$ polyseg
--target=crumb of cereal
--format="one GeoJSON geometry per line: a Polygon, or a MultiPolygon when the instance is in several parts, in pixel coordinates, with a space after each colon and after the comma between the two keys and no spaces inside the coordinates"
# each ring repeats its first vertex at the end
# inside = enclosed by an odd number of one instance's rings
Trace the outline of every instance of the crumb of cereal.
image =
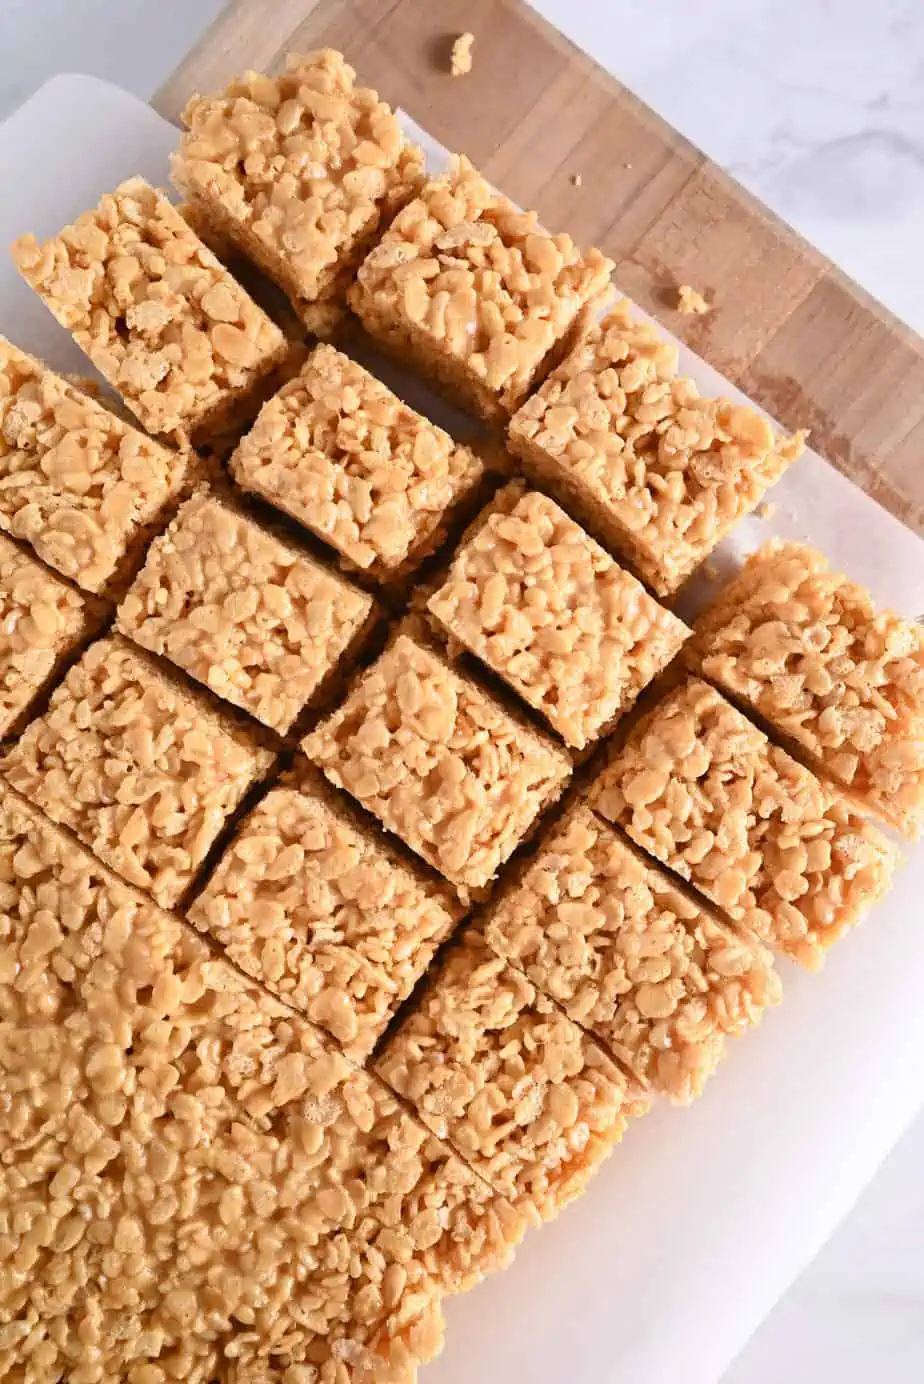
{"type": "Polygon", "coordinates": [[[576,188],[580,188],[582,185],[582,177],[580,173],[575,173],[571,175],[570,180],[571,184],[576,188]]]}
{"type": "Polygon", "coordinates": [[[758,507],[756,512],[758,517],[764,520],[769,520],[775,515],[777,508],[776,504],[769,502],[764,502],[758,507]]]}
{"type": "Polygon", "coordinates": [[[678,297],[677,310],[683,315],[702,315],[710,312],[710,305],[702,294],[691,286],[685,284],[678,287],[678,297]]]}
{"type": "Polygon", "coordinates": [[[451,60],[451,76],[457,77],[469,74],[473,67],[472,48],[474,41],[474,35],[470,32],[465,32],[456,37],[452,45],[451,60]]]}

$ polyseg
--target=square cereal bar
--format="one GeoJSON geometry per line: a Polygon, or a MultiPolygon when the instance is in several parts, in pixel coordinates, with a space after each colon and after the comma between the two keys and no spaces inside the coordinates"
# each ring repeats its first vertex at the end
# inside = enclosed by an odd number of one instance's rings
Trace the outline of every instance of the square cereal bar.
{"type": "Polygon", "coordinates": [[[226,426],[230,416],[246,406],[262,379],[285,359],[289,347],[282,333],[228,273],[165,197],[140,178],[130,179],[42,246],[33,235],[22,236],[12,248],[20,272],[149,432],[193,436],[196,441],[226,426]]]}
{"type": "Polygon", "coordinates": [[[447,580],[427,604],[439,624],[541,713],[569,745],[579,749],[605,733],[651,680],[673,659],[689,632],[683,623],[659,604],[548,497],[515,484],[506,488],[479,520],[458,551],[447,580]]]}
{"type": "Polygon", "coordinates": [[[623,827],[632,839],[765,940],[808,967],[818,967],[828,949],[887,891],[898,854],[890,843],[850,807],[847,800],[778,748],[712,687],[692,678],[661,701],[633,729],[591,790],[591,804],[607,819],[623,827]]]}
{"type": "Polygon", "coordinates": [[[560,795],[572,769],[568,756],[540,733],[519,722],[476,684],[452,670],[433,652],[401,633],[355,686],[343,705],[302,742],[305,752],[336,786],[346,789],[408,845],[463,891],[483,889],[525,835],[540,812],[560,795]]]}
{"type": "Polygon", "coordinates": [[[104,593],[137,563],[149,532],[185,485],[190,467],[190,454],[161,446],[113,414],[109,409],[0,337],[0,528],[29,543],[43,560],[88,591],[104,593]]]}
{"type": "Polygon", "coordinates": [[[252,430],[243,438],[230,463],[235,480],[244,488],[281,509],[336,549],[349,564],[383,580],[397,577],[420,562],[438,545],[451,512],[473,492],[484,474],[480,458],[405,404],[374,376],[333,347],[317,346],[298,376],[264,406],[252,430]]]}
{"type": "Polygon", "coordinates": [[[173,179],[195,200],[216,231],[251,259],[286,292],[310,331],[325,333],[344,310],[347,285],[380,229],[417,190],[423,173],[423,153],[403,136],[397,117],[373,90],[355,85],[355,73],[338,52],[324,50],[288,58],[285,71],[274,78],[251,71],[233,81],[222,95],[192,96],[181,118],[187,128],[173,161],[173,179]]]}
{"type": "Polygon", "coordinates": [[[693,380],[677,375],[677,351],[646,322],[636,320],[623,300],[576,347],[511,421],[507,442],[533,477],[549,488],[610,546],[622,554],[658,596],[671,595],[743,516],[752,510],[803,450],[803,434],[779,437],[764,416],[726,399],[702,398],[693,380]]]}
{"type": "Polygon", "coordinates": [[[745,704],[817,769],[831,776],[864,805],[913,838],[924,828],[924,629],[888,610],[877,609],[867,590],[830,568],[822,554],[808,547],[776,540],[750,556],[743,569],[696,622],[696,638],[690,649],[691,664],[733,698],[745,704]]]}
{"type": "Polygon", "coordinates": [[[491,910],[483,927],[490,946],[524,972],[537,988],[561,1004],[571,1018],[598,1036],[644,1085],[682,1104],[699,1095],[724,1054],[725,1040],[760,1022],[764,1009],[779,1002],[781,989],[770,955],[758,942],[726,925],[584,806],[574,808],[553,835],[544,841],[522,875],[491,910]]]}
{"type": "Polygon", "coordinates": [[[53,819],[69,828],[103,860],[130,882],[147,891],[165,908],[179,902],[226,821],[254,782],[268,772],[274,758],[228,713],[217,711],[169,679],[151,659],[118,637],[94,642],[56,690],[45,714],[33,722],[3,760],[2,771],[7,780],[53,819]]]}
{"type": "Polygon", "coordinates": [[[381,838],[337,801],[333,793],[309,782],[303,788],[279,787],[269,793],[242,825],[189,914],[191,921],[221,944],[234,964],[333,1034],[348,1055],[362,1062],[457,922],[460,910],[451,890],[404,860],[381,838]]]}
{"type": "Polygon", "coordinates": [[[145,565],[118,610],[118,627],[136,643],[166,657],[217,694],[280,733],[285,733],[309,699],[336,669],[341,658],[354,647],[374,618],[371,598],[223,500],[205,491],[186,502],[166,532],[151,545],[145,565]]]}
{"type": "Polygon", "coordinates": [[[476,1171],[501,1194],[549,1219],[583,1190],[594,1172],[626,1130],[628,1119],[645,1113],[648,1101],[589,1037],[513,968],[493,953],[478,933],[472,932],[452,951],[421,1000],[386,1045],[375,1066],[380,1075],[413,1104],[421,1118],[438,1136],[448,1139],[476,1171]]]}
{"type": "Polygon", "coordinates": [[[430,181],[402,211],[360,267],[349,301],[371,335],[488,422],[503,422],[518,408],[553,359],[584,325],[590,306],[606,292],[613,266],[596,248],[583,255],[567,234],[552,235],[539,225],[535,211],[522,211],[488,184],[463,156],[454,156],[445,175],[430,181]]]}

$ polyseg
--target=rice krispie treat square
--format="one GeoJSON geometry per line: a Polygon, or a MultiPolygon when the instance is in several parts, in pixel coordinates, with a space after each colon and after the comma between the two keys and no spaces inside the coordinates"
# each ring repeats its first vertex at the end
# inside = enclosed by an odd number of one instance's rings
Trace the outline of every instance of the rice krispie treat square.
{"type": "Polygon", "coordinates": [[[303,787],[279,787],[269,793],[240,827],[188,917],[221,944],[232,962],[333,1035],[351,1058],[363,1061],[459,919],[460,909],[451,889],[409,864],[324,788],[307,782],[303,787]]]}
{"type": "Polygon", "coordinates": [[[282,510],[337,550],[347,563],[384,581],[410,570],[438,545],[452,512],[471,495],[483,477],[483,464],[476,454],[410,408],[370,373],[331,346],[316,347],[298,376],[264,406],[252,430],[242,439],[229,465],[239,485],[282,510]]]}
{"type": "Polygon", "coordinates": [[[658,596],[671,595],[743,516],[753,510],[803,450],[803,434],[781,437],[761,414],[726,399],[701,397],[693,380],[678,375],[677,351],[647,323],[634,318],[625,299],[585,336],[511,421],[507,443],[536,481],[549,488],[608,545],[621,553],[658,596]]]}
{"type": "Polygon", "coordinates": [[[487,916],[483,929],[489,945],[525,973],[538,989],[559,1003],[571,1018],[597,1035],[643,1084],[681,1104],[698,1096],[724,1055],[725,1041],[759,1023],[766,1008],[780,1002],[781,986],[768,951],[745,933],[733,931],[583,805],[573,809],[487,916]]]}
{"type": "Polygon", "coordinates": [[[420,1002],[387,1043],[375,1068],[400,1095],[411,1101],[421,1118],[439,1137],[446,1138],[495,1190],[548,1219],[582,1191],[594,1172],[626,1130],[628,1119],[645,1113],[647,1100],[595,1043],[519,973],[498,957],[474,931],[449,956],[420,1002]]]}
{"type": "Polygon", "coordinates": [[[924,829],[924,629],[888,610],[878,609],[867,590],[830,568],[823,555],[807,546],[775,540],[750,556],[743,569],[696,622],[696,637],[689,649],[691,665],[758,716],[817,769],[835,779],[862,804],[912,838],[924,829]]]}
{"type": "Polygon", "coordinates": [[[689,633],[683,622],[662,607],[587,534],[546,496],[515,483],[500,494],[458,550],[446,581],[429,601],[428,609],[445,631],[488,665],[548,721],[568,744],[580,750],[608,731],[649,682],[670,662],[689,633]]]}
{"type": "Polygon", "coordinates": [[[29,543],[44,561],[88,591],[105,594],[139,563],[145,539],[188,481],[191,454],[162,446],[123,421],[88,394],[80,391],[0,336],[0,528],[29,543]]]}
{"type": "Polygon", "coordinates": [[[635,842],[764,939],[802,964],[817,969],[827,951],[887,890],[899,854],[887,839],[851,808],[847,800],[777,747],[711,686],[692,678],[673,691],[637,724],[592,788],[590,802],[602,816],[623,828],[635,842]]]}
{"type": "Polygon", "coordinates": [[[186,129],[173,162],[173,179],[194,199],[216,232],[249,257],[284,290],[310,331],[325,334],[343,313],[348,282],[379,231],[418,189],[424,170],[423,152],[404,138],[396,115],[374,90],[355,85],[356,74],[339,52],[323,50],[289,57],[284,71],[274,78],[253,71],[235,79],[221,95],[193,95],[181,117],[186,129]]]}
{"type": "Polygon", "coordinates": [[[20,272],[149,432],[192,436],[196,442],[227,426],[230,416],[245,408],[262,379],[284,360],[290,348],[281,331],[235,281],[164,196],[140,178],[127,180],[55,237],[40,245],[34,235],[22,236],[11,249],[20,272]]]}
{"type": "Polygon", "coordinates": [[[349,300],[371,335],[488,422],[505,422],[524,400],[555,356],[585,324],[589,307],[607,291],[613,264],[595,248],[583,255],[567,234],[552,235],[539,225],[536,212],[521,210],[491,187],[463,156],[454,156],[444,176],[431,180],[401,212],[361,266],[349,300]]]}
{"type": "Polygon", "coordinates": [[[302,742],[306,754],[336,786],[346,789],[390,830],[465,893],[486,887],[544,808],[559,796],[572,770],[569,756],[538,732],[514,719],[501,705],[470,680],[450,669],[435,653],[401,633],[353,689],[342,706],[302,742]]]}
{"type": "Polygon", "coordinates": [[[94,642],[55,691],[45,714],[31,723],[0,765],[7,780],[55,821],[69,827],[103,861],[166,907],[175,905],[189,887],[224,824],[252,784],[268,772],[274,758],[230,713],[219,711],[170,680],[150,658],[117,636],[94,642]]]}
{"type": "Polygon", "coordinates": [[[336,669],[343,656],[353,650],[375,617],[372,598],[213,494],[201,492],[186,503],[165,533],[152,544],[145,565],[118,610],[118,627],[136,643],[166,657],[217,694],[281,734],[286,732],[309,700],[336,669]]]}

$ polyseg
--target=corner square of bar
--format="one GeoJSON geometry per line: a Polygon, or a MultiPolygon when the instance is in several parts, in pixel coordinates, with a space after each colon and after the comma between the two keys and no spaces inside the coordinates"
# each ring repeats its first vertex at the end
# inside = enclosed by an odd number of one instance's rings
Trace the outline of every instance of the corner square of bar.
{"type": "Polygon", "coordinates": [[[473,681],[455,672],[435,653],[402,632],[356,684],[341,707],[302,742],[305,753],[336,786],[346,789],[370,812],[465,895],[484,889],[532,826],[538,815],[561,795],[572,768],[569,756],[550,739],[515,717],[473,681]]]}
{"type": "Polygon", "coordinates": [[[283,72],[273,77],[251,72],[234,80],[222,94],[192,97],[181,117],[186,128],[173,161],[173,179],[194,201],[214,232],[256,263],[286,294],[309,330],[324,335],[345,309],[346,290],[357,266],[381,229],[420,187],[425,166],[422,151],[405,139],[396,115],[374,90],[356,85],[356,74],[338,52],[326,50],[290,56],[283,72]]]}
{"type": "Polygon", "coordinates": [[[463,156],[454,156],[446,174],[427,183],[418,196],[404,208],[361,266],[349,301],[371,335],[462,405],[491,423],[504,422],[518,408],[552,361],[586,325],[591,307],[605,295],[613,265],[596,248],[583,254],[567,234],[552,235],[540,225],[535,212],[521,210],[491,187],[463,156]]]}
{"type": "Polygon", "coordinates": [[[581,750],[607,732],[657,674],[673,659],[690,632],[681,620],[658,604],[642,586],[552,500],[517,483],[507,487],[477,521],[455,556],[447,580],[428,602],[428,610],[443,629],[510,685],[571,746],[581,750]]]}
{"type": "Polygon", "coordinates": [[[781,437],[761,413],[723,398],[702,398],[693,380],[678,375],[677,348],[659,337],[653,326],[635,318],[624,300],[583,338],[511,420],[507,443],[535,480],[550,490],[661,597],[671,595],[743,516],[753,510],[803,450],[803,433],[781,437]]]}

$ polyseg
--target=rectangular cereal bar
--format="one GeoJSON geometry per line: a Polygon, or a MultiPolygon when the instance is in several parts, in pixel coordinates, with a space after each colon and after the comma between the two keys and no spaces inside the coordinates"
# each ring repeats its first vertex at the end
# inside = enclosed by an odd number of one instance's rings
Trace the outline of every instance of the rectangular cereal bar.
{"type": "Polygon", "coordinates": [[[331,791],[308,781],[303,786],[274,788],[245,820],[189,914],[191,921],[221,944],[235,964],[335,1036],[350,1057],[363,1061],[459,919],[460,909],[450,889],[400,857],[383,839],[340,804],[331,791]]]}
{"type": "Polygon", "coordinates": [[[540,225],[535,212],[521,210],[490,186],[463,156],[454,156],[446,174],[429,182],[401,212],[361,266],[349,301],[371,335],[398,356],[406,359],[462,405],[490,422],[505,422],[526,398],[549,364],[583,325],[591,305],[606,292],[613,266],[596,248],[583,255],[567,234],[552,235],[540,225]]]}
{"type": "Polygon", "coordinates": [[[696,621],[696,638],[689,650],[691,664],[733,698],[746,705],[817,769],[830,775],[863,804],[908,835],[916,837],[924,827],[924,629],[876,606],[867,590],[831,568],[822,554],[803,545],[776,540],[750,556],[741,572],[696,621]]]}
{"type": "Polygon", "coordinates": [[[423,152],[404,138],[396,115],[374,90],[355,85],[355,73],[338,52],[323,50],[289,57],[285,70],[274,78],[251,71],[233,81],[223,94],[192,97],[181,117],[186,128],[173,161],[173,178],[195,201],[217,232],[250,258],[286,292],[310,331],[325,335],[344,312],[347,284],[381,228],[418,188],[424,167],[423,152]]]}
{"type": "Polygon", "coordinates": [[[220,712],[170,680],[150,658],[116,636],[93,643],[55,691],[45,714],[31,724],[0,765],[7,780],[55,821],[67,826],[107,864],[166,908],[179,902],[224,824],[254,782],[268,772],[274,756],[228,713],[220,712]]]}
{"type": "Polygon", "coordinates": [[[723,1057],[726,1039],[759,1023],[765,1009],[779,1002],[782,990],[769,953],[754,939],[727,926],[585,806],[577,806],[541,846],[521,876],[491,909],[483,926],[489,946],[524,972],[539,990],[560,1003],[570,1017],[602,1040],[645,1086],[682,1104],[698,1096],[723,1057]]]}
{"type": "Polygon", "coordinates": [[[623,300],[583,339],[511,421],[507,442],[531,475],[578,515],[603,541],[620,553],[659,596],[671,595],[743,516],[753,510],[803,450],[803,434],[783,438],[757,411],[722,398],[702,398],[693,380],[677,375],[677,351],[647,323],[635,319],[623,300]]]}
{"type": "Polygon", "coordinates": [[[147,535],[187,482],[191,454],[162,446],[122,420],[97,401],[0,337],[0,528],[31,545],[44,561],[88,591],[102,593],[140,560],[140,551],[147,535]]]}
{"type": "Polygon", "coordinates": [[[264,406],[252,430],[242,440],[231,460],[231,472],[240,486],[281,509],[337,550],[347,563],[381,580],[393,579],[414,567],[438,545],[450,515],[475,489],[483,476],[483,464],[476,454],[410,408],[370,373],[331,346],[317,346],[298,376],[264,406]]]}
{"type": "Polygon", "coordinates": [[[570,746],[580,749],[604,734],[677,652],[690,631],[679,619],[663,608],[552,500],[515,483],[502,492],[458,550],[447,579],[428,603],[428,610],[446,632],[479,658],[539,712],[570,746]]]}
{"type": "Polygon", "coordinates": [[[445,1138],[496,1191],[548,1220],[583,1190],[600,1163],[623,1136],[629,1120],[647,1110],[646,1097],[566,1015],[488,947],[480,934],[470,931],[450,954],[418,1004],[388,1041],[375,1066],[380,1075],[414,1106],[421,1118],[440,1138],[445,1138]]]}
{"type": "Polygon", "coordinates": [[[710,685],[691,678],[663,700],[635,726],[591,790],[591,803],[603,817],[623,827],[632,839],[765,940],[806,966],[818,967],[826,951],[887,891],[898,854],[886,838],[857,814],[843,797],[777,747],[710,685]]]}
{"type": "Polygon", "coordinates": [[[152,543],[145,565],[118,610],[118,628],[141,646],[164,656],[226,700],[283,734],[369,626],[375,614],[371,598],[217,496],[203,491],[188,500],[165,533],[152,543]]]}
{"type": "Polygon", "coordinates": [[[127,181],[43,245],[32,234],[21,237],[11,249],[20,272],[149,432],[202,439],[227,426],[230,416],[245,408],[263,379],[283,361],[289,349],[283,334],[224,268],[164,196],[138,177],[127,181]]]}
{"type": "Polygon", "coordinates": [[[571,759],[550,740],[514,718],[475,683],[450,669],[436,654],[401,633],[353,689],[341,707],[302,742],[306,754],[334,784],[350,792],[389,829],[463,891],[486,887],[529,829],[539,813],[559,796],[571,772],[571,759]]]}

